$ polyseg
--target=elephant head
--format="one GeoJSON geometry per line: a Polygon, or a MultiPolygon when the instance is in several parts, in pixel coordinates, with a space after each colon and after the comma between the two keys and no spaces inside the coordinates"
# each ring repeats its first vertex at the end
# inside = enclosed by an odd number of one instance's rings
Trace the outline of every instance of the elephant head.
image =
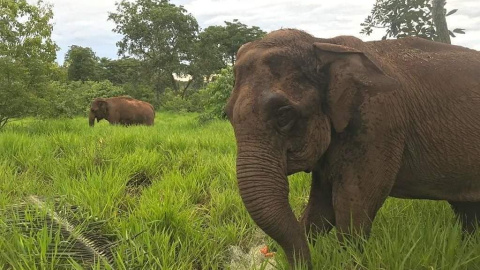
{"type": "Polygon", "coordinates": [[[330,40],[317,39],[304,32],[296,30],[279,30],[271,33],[262,39],[242,46],[237,54],[237,60],[234,67],[235,85],[225,111],[234,129],[237,145],[237,178],[241,197],[249,213],[258,226],[282,246],[291,264],[297,259],[309,262],[310,258],[304,229],[297,220],[288,201],[289,187],[287,176],[300,171],[310,172],[315,168],[331,143],[332,138],[355,124],[355,111],[364,99],[376,94],[376,90],[384,86],[391,81],[363,52],[345,46],[332,44],[330,40]]]}
{"type": "Polygon", "coordinates": [[[105,99],[101,98],[96,98],[91,104],[91,106],[89,116],[89,124],[90,126],[94,126],[95,119],[97,119],[97,122],[108,117],[108,113],[109,109],[108,103],[105,99]]]}

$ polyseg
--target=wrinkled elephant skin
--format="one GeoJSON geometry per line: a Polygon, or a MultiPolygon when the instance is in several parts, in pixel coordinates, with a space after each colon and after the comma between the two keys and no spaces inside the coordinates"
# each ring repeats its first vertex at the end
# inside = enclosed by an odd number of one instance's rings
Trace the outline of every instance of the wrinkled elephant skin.
{"type": "Polygon", "coordinates": [[[473,232],[480,213],[480,52],[461,47],[434,42],[412,37],[395,40],[364,42],[352,36],[341,36],[329,39],[319,39],[299,30],[285,29],[272,32],[260,40],[245,44],[239,50],[234,68],[235,86],[225,110],[234,129],[237,145],[237,178],[241,196],[246,208],[257,225],[282,246],[291,264],[295,261],[311,265],[306,233],[328,232],[335,225],[340,238],[354,234],[368,235],[375,215],[388,196],[418,199],[447,200],[463,224],[465,231],[473,232]],[[289,187],[287,176],[300,171],[312,172],[312,182],[309,201],[299,222],[296,218],[288,202],[289,187]]]}

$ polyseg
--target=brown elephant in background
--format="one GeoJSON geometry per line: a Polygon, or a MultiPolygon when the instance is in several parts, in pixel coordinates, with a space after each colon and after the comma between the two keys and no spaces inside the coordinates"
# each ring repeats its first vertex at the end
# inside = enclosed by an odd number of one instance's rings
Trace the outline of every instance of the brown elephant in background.
{"type": "Polygon", "coordinates": [[[154,125],[155,111],[152,105],[149,103],[124,96],[118,96],[120,97],[104,98],[97,98],[92,101],[89,116],[89,125],[94,126],[95,119],[98,121],[105,119],[111,124],[120,124],[125,126],[138,124],[145,125],[154,125]]]}
{"type": "Polygon", "coordinates": [[[375,215],[388,196],[417,199],[447,200],[463,224],[463,229],[472,233],[480,218],[480,52],[457,46],[449,45],[412,37],[395,40],[364,42],[352,36],[341,36],[329,39],[316,38],[302,31],[290,29],[273,31],[260,40],[243,45],[239,50],[234,68],[235,86],[225,110],[234,129],[237,145],[237,178],[241,197],[249,213],[258,226],[282,246],[291,265],[296,261],[310,265],[310,254],[305,233],[327,232],[335,225],[340,241],[345,236],[359,233],[368,236],[375,215]],[[309,201],[299,223],[292,211],[288,198],[289,188],[287,176],[302,171],[313,172],[309,201]]]}

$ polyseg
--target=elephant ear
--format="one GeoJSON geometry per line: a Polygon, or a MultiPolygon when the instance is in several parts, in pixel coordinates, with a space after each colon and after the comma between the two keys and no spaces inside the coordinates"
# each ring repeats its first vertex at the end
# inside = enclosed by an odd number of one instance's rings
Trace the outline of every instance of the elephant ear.
{"type": "Polygon", "coordinates": [[[327,43],[315,42],[314,46],[317,62],[317,72],[320,70],[325,70],[328,77],[327,102],[328,106],[327,110],[327,114],[330,118],[336,132],[343,132],[348,125],[352,117],[356,98],[362,88],[364,94],[370,95],[380,91],[389,90],[392,86],[393,79],[389,77],[374,63],[362,52],[346,46],[327,43]]]}
{"type": "Polygon", "coordinates": [[[108,113],[109,108],[108,103],[105,99],[101,98],[99,98],[98,100],[97,98],[97,103],[99,107],[99,108],[106,116],[108,113]]]}

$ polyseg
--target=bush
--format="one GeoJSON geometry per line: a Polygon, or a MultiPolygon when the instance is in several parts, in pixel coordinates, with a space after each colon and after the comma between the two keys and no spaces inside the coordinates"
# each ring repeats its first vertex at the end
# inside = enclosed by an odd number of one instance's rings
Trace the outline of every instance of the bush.
{"type": "Polygon", "coordinates": [[[220,73],[213,82],[209,83],[205,88],[200,90],[199,93],[203,100],[204,108],[204,112],[200,116],[200,120],[204,121],[212,119],[225,119],[224,108],[234,86],[234,76],[232,67],[228,67],[221,70],[220,73]]]}
{"type": "MultiPolygon", "coordinates": [[[[110,97],[124,95],[129,95],[135,98],[149,102],[155,105],[155,109],[160,109],[165,111],[182,112],[196,112],[200,113],[200,121],[205,121],[225,118],[223,111],[227,100],[232,90],[234,82],[233,69],[229,67],[221,70],[215,81],[211,82],[204,88],[200,90],[193,88],[188,89],[185,93],[168,89],[159,97],[160,104],[156,104],[156,100],[153,90],[147,86],[142,85],[125,84],[121,86],[116,86],[107,80],[98,82],[94,81],[87,81],[83,82],[79,81],[51,81],[46,84],[46,89],[45,93],[42,97],[35,100],[35,106],[23,106],[29,107],[32,115],[47,118],[67,117],[68,118],[81,115],[86,116],[92,100],[99,97],[110,97]]],[[[26,100],[23,98],[19,97],[19,100],[26,100]]]]}
{"type": "Polygon", "coordinates": [[[180,93],[167,88],[165,92],[160,96],[160,106],[161,110],[167,111],[178,112],[203,112],[203,107],[202,102],[198,92],[193,93],[183,98],[180,93]]]}
{"type": "Polygon", "coordinates": [[[215,80],[206,85],[206,87],[197,91],[193,88],[183,96],[180,92],[167,89],[160,97],[160,106],[162,110],[178,112],[200,112],[199,121],[203,122],[215,119],[225,119],[224,108],[232,90],[234,85],[233,67],[227,67],[220,71],[215,80]]]}
{"type": "Polygon", "coordinates": [[[123,95],[125,93],[122,87],[115,86],[109,81],[103,81],[99,82],[87,81],[83,82],[79,81],[73,81],[65,83],[56,81],[52,81],[49,85],[47,102],[43,109],[40,109],[39,116],[44,117],[72,117],[80,115],[86,115],[89,107],[92,100],[98,97],[110,97],[123,95]]]}
{"type": "Polygon", "coordinates": [[[122,86],[125,92],[125,94],[137,99],[151,103],[154,106],[156,102],[155,98],[155,94],[152,88],[146,85],[140,84],[130,83],[126,83],[122,85],[122,86]]]}
{"type": "Polygon", "coordinates": [[[12,118],[22,117],[30,115],[35,115],[43,103],[48,83],[49,77],[52,73],[57,47],[51,38],[52,25],[51,20],[53,16],[51,6],[40,1],[34,5],[29,4],[24,0],[20,1],[0,1],[0,101],[0,130],[12,118]]]}

